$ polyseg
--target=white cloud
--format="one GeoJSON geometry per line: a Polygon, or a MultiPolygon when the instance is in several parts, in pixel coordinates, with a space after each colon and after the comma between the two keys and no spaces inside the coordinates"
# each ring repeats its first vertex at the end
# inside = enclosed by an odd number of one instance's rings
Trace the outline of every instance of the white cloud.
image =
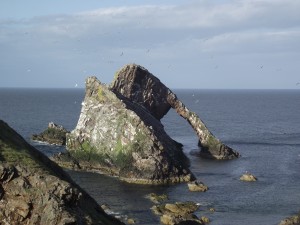
{"type": "MultiPolygon", "coordinates": [[[[90,71],[103,70],[110,77],[119,66],[128,62],[137,62],[153,66],[155,71],[164,71],[164,67],[176,63],[176,69],[180,70],[180,65],[190,65],[198,58],[204,59],[212,54],[226,58],[237,57],[233,59],[239,61],[239,55],[255,54],[258,58],[260,54],[283,54],[288,57],[288,53],[295,54],[300,53],[300,15],[298,11],[300,7],[300,1],[290,0],[245,0],[219,1],[201,0],[179,5],[145,5],[126,7],[105,8],[73,14],[38,17],[27,20],[12,20],[0,21],[0,57],[12,58],[16,56],[21,59],[32,58],[31,62],[26,61],[27,63],[53,64],[53,69],[59,63],[63,63],[58,71],[51,71],[58,74],[64,71],[64,64],[66,72],[72,67],[72,72],[85,70],[90,71]]],[[[215,68],[216,62],[207,62],[207,68],[215,68]]],[[[78,72],[78,76],[87,76],[78,72]]],[[[28,64],[23,66],[28,69],[28,64]]],[[[0,62],[0,72],[2,67],[0,62]]]]}

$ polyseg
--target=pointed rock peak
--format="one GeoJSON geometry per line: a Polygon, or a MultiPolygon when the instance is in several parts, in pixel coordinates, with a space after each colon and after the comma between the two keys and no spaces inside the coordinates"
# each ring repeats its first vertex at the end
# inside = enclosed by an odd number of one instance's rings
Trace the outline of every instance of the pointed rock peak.
{"type": "Polygon", "coordinates": [[[135,64],[126,65],[116,73],[115,78],[111,85],[111,89],[116,93],[120,94],[125,97],[145,107],[153,116],[159,120],[168,112],[171,107],[167,100],[169,89],[156,77],[143,67],[135,64]]]}

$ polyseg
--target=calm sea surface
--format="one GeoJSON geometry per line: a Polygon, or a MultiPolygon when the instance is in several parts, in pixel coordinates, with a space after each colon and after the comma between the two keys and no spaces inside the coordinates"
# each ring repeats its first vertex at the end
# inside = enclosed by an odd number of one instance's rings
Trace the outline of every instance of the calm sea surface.
{"type": "MultiPolygon", "coordinates": [[[[150,208],[153,204],[145,198],[146,194],[153,192],[160,194],[164,193],[168,195],[171,202],[180,201],[193,201],[202,204],[197,216],[206,215],[212,220],[211,225],[269,225],[278,224],[281,219],[300,210],[300,90],[175,90],[178,96],[191,110],[195,111],[217,137],[243,155],[240,159],[220,162],[202,159],[198,157],[197,137],[186,121],[171,111],[162,121],[171,137],[184,144],[184,151],[189,157],[191,161],[191,168],[197,178],[210,187],[209,191],[205,193],[189,193],[186,184],[167,186],[146,186],[127,184],[116,179],[93,173],[68,171],[76,182],[84,188],[101,204],[105,203],[109,205],[114,212],[124,214],[137,219],[137,224],[153,225],[159,223],[158,218],[151,213],[150,208]],[[260,179],[255,183],[240,183],[239,178],[246,170],[252,173],[260,179]],[[216,213],[207,212],[209,207],[215,207],[216,213]]],[[[38,149],[48,155],[65,150],[63,147],[51,146],[30,141],[30,135],[43,131],[50,121],[60,124],[70,130],[74,129],[78,120],[84,95],[84,89],[9,89],[1,88],[0,93],[0,119],[5,121],[38,149]]]]}

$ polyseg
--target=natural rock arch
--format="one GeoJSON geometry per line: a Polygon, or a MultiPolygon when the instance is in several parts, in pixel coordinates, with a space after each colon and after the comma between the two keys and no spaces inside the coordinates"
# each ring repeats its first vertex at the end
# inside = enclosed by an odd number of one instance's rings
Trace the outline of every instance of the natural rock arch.
{"type": "Polygon", "coordinates": [[[130,64],[125,66],[119,71],[116,73],[115,78],[111,86],[111,88],[114,92],[126,97],[132,101],[141,105],[148,109],[151,114],[159,120],[163,118],[168,112],[172,108],[189,123],[196,133],[199,139],[198,145],[201,146],[201,155],[204,157],[218,159],[231,159],[239,157],[239,153],[235,151],[231,148],[224,144],[211,133],[197,114],[189,110],[177,97],[177,96],[156,77],[143,67],[135,64],[130,64]]]}
{"type": "Polygon", "coordinates": [[[199,142],[202,148],[201,155],[207,157],[217,159],[230,159],[238,157],[238,153],[222,143],[212,135],[196,113],[190,111],[177,97],[174,93],[144,68],[133,63],[124,67],[116,73],[114,80],[110,86],[103,84],[95,77],[86,78],[86,91],[79,120],[75,129],[68,134],[66,140],[67,154],[61,154],[53,158],[62,166],[75,167],[80,169],[96,171],[116,176],[129,182],[147,184],[155,184],[185,182],[196,179],[189,168],[189,160],[182,150],[182,145],[172,139],[165,131],[160,119],[173,107],[180,116],[186,119],[196,132],[199,138],[199,142]]]}

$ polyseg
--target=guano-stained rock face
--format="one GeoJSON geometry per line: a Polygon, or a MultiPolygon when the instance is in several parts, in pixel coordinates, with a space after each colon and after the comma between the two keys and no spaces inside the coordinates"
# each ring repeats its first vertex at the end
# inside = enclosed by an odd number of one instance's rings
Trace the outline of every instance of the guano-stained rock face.
{"type": "Polygon", "coordinates": [[[84,225],[94,224],[103,225],[113,225],[124,224],[112,217],[107,215],[94,200],[90,196],[71,180],[69,176],[58,166],[44,155],[30,145],[18,134],[4,122],[0,119],[0,218],[1,224],[10,224],[27,225],[46,224],[61,225],[65,224],[84,225]]]}
{"type": "Polygon", "coordinates": [[[223,159],[231,159],[239,157],[239,153],[235,151],[221,142],[211,133],[197,114],[191,111],[178,99],[176,95],[157,78],[144,68],[134,64],[124,66],[120,71],[118,71],[114,80],[111,86],[111,88],[114,92],[126,97],[132,101],[137,103],[147,108],[152,115],[158,119],[161,119],[169,110],[171,108],[175,109],[178,114],[185,119],[186,119],[195,131],[199,138],[199,146],[202,148],[201,155],[206,158],[223,159]]]}
{"type": "Polygon", "coordinates": [[[184,182],[194,180],[194,176],[190,173],[188,159],[183,153],[180,144],[170,138],[159,120],[172,108],[192,126],[199,138],[199,142],[202,148],[201,156],[217,159],[230,159],[238,157],[238,153],[222,143],[211,134],[205,125],[195,113],[190,111],[177,97],[174,93],[143,67],[133,64],[124,67],[116,73],[114,80],[110,86],[104,85],[95,77],[89,77],[86,81],[86,92],[82,107],[80,118],[76,127],[67,137],[67,144],[68,153],[55,156],[54,159],[63,166],[88,170],[93,170],[116,176],[129,182],[153,184],[184,182]]]}
{"type": "Polygon", "coordinates": [[[76,129],[67,135],[67,147],[71,156],[79,162],[79,167],[88,170],[94,170],[118,176],[128,182],[152,184],[171,183],[190,181],[194,178],[189,169],[189,163],[187,158],[183,153],[181,147],[167,135],[162,124],[145,108],[135,102],[130,101],[124,96],[112,91],[95,77],[91,77],[86,80],[86,94],[82,107],[81,114],[76,129]]]}

